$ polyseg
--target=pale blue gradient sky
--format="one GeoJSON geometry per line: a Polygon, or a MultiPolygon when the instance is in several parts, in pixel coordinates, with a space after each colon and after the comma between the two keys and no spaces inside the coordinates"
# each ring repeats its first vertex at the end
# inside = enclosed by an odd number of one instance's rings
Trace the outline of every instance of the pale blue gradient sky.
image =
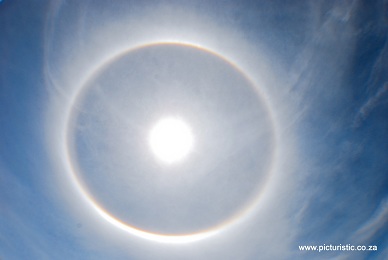
{"type": "MultiPolygon", "coordinates": [[[[0,259],[328,259],[384,259],[387,253],[388,149],[388,94],[387,89],[388,43],[388,1],[192,1],[185,3],[178,1],[81,1],[36,1],[2,0],[0,7],[0,259]],[[275,123],[277,144],[267,141],[276,148],[276,164],[262,189],[256,207],[222,232],[197,242],[182,244],[164,244],[128,234],[100,217],[76,189],[69,175],[62,148],[65,114],[80,83],[102,62],[130,47],[159,40],[191,43],[204,46],[231,61],[250,77],[262,94],[259,99],[250,98],[250,91],[240,91],[222,83],[223,72],[208,60],[201,69],[218,78],[204,77],[202,82],[214,82],[208,89],[193,86],[179,91],[186,99],[177,106],[188,114],[196,108],[196,122],[202,132],[206,121],[211,119],[213,134],[224,128],[215,148],[204,158],[203,150],[195,162],[198,168],[186,164],[187,176],[170,181],[171,194],[185,201],[185,230],[195,229],[194,222],[218,219],[220,212],[228,212],[228,207],[241,199],[250,186],[248,181],[261,180],[255,173],[242,175],[238,169],[250,169],[254,163],[264,165],[259,146],[246,140],[257,140],[255,127],[269,123],[258,119],[259,110],[267,105],[275,123]],[[319,245],[323,244],[378,245],[377,252],[300,252],[297,245],[319,245]],[[243,152],[229,155],[226,148],[229,141],[232,146],[238,144],[243,152]],[[204,182],[190,193],[182,188],[192,187],[195,178],[204,182]],[[218,207],[211,216],[206,207],[214,207],[218,207]],[[217,195],[217,203],[211,201],[211,192],[217,195]],[[239,120],[244,116],[251,118],[251,122],[239,120]],[[227,175],[223,175],[222,165],[229,170],[227,175]],[[202,177],[213,171],[212,178],[202,177]],[[202,202],[208,196],[208,204],[202,202]]],[[[123,179],[138,180],[128,191],[106,187],[97,197],[107,201],[121,197],[112,208],[130,220],[149,215],[141,223],[149,228],[174,230],[174,221],[168,222],[168,202],[161,197],[158,203],[166,225],[151,213],[153,207],[139,201],[157,201],[147,189],[158,190],[165,179],[141,179],[144,175],[130,173],[123,179]],[[124,199],[130,195],[131,202],[124,199]]],[[[92,162],[95,167],[107,167],[115,174],[136,164],[122,164],[121,156],[104,157],[104,146],[95,145],[84,156],[85,164],[92,162]],[[99,156],[89,156],[93,152],[99,156]]],[[[149,113],[143,106],[146,101],[152,104],[157,97],[143,96],[137,108],[114,102],[124,92],[110,93],[103,97],[118,110],[130,109],[134,119],[149,113]]],[[[172,49],[168,53],[171,66],[181,58],[189,59],[185,76],[177,79],[197,82],[200,60],[179,54],[172,49]]],[[[85,114],[79,120],[101,119],[95,109],[99,95],[92,96],[92,101],[79,106],[85,114]]],[[[96,144],[103,129],[93,130],[93,123],[81,139],[96,144]]],[[[129,59],[128,68],[158,70],[152,64],[140,59],[135,62],[129,59]]],[[[86,182],[102,186],[91,167],[86,167],[86,182]]],[[[157,172],[151,163],[136,161],[137,171],[157,172]]],[[[99,78],[114,82],[120,69],[99,78]]],[[[167,60],[156,51],[154,62],[167,60]]],[[[210,147],[214,138],[204,138],[210,147]]],[[[161,87],[160,93],[174,90],[161,87]]],[[[101,82],[102,91],[110,89],[101,82]]]]}

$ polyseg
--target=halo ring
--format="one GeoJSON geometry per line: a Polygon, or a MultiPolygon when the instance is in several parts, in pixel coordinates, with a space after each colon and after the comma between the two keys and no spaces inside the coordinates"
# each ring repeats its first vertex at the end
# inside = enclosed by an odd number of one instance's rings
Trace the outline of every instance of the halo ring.
{"type": "Polygon", "coordinates": [[[116,54],[111,55],[102,62],[86,73],[86,75],[80,82],[76,90],[72,96],[68,106],[65,112],[64,127],[62,130],[63,140],[62,149],[65,156],[65,166],[72,181],[76,189],[88,205],[105,220],[116,227],[130,234],[149,240],[157,242],[179,244],[197,241],[213,236],[240,222],[252,212],[258,205],[268,183],[269,178],[273,172],[277,161],[278,139],[277,125],[273,111],[266,97],[262,92],[255,81],[237,65],[229,59],[214,51],[205,47],[195,44],[186,42],[164,41],[146,43],[130,47],[116,54]],[[268,113],[274,138],[274,146],[271,158],[262,189],[255,197],[252,202],[230,218],[217,225],[206,230],[190,234],[174,235],[154,233],[149,231],[140,229],[122,221],[103,208],[87,189],[78,174],[79,170],[73,161],[73,157],[69,146],[71,118],[75,115],[77,101],[85,89],[85,85],[99,73],[105,67],[121,57],[133,51],[157,45],[177,45],[200,50],[215,56],[228,64],[244,77],[250,84],[260,100],[264,103],[264,107],[268,113]]]}

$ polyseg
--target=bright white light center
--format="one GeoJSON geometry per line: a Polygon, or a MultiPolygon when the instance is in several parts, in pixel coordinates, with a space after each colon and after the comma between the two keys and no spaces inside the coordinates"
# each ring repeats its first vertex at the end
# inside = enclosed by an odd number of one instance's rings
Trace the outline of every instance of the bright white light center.
{"type": "Polygon", "coordinates": [[[155,125],[151,131],[149,140],[151,148],[154,154],[162,161],[169,164],[182,160],[192,150],[194,139],[191,130],[187,124],[181,120],[176,118],[171,117],[162,119],[155,125]]]}

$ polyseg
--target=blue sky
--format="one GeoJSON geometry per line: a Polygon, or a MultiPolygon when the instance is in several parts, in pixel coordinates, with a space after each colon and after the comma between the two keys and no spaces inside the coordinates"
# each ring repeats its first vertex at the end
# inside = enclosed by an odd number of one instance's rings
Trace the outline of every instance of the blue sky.
{"type": "Polygon", "coordinates": [[[383,259],[388,253],[388,174],[388,101],[388,30],[387,1],[209,1],[150,1],[141,4],[137,1],[32,1],[2,0],[0,7],[0,259],[350,259],[383,259]],[[196,140],[194,152],[181,164],[169,166],[156,161],[146,141],[151,125],[168,113],[180,116],[190,123],[196,140]],[[351,252],[347,251],[301,252],[298,245],[377,245],[378,251],[351,252]],[[181,237],[167,243],[166,235],[186,235],[192,232],[201,234],[184,243],[181,237]]]}

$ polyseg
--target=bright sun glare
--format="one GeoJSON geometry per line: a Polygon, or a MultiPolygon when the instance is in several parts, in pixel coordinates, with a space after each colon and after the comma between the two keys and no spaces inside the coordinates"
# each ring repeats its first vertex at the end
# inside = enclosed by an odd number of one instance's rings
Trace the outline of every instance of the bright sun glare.
{"type": "Polygon", "coordinates": [[[180,161],[181,160],[188,155],[188,153],[192,150],[194,139],[190,127],[183,121],[176,118],[171,117],[167,118],[164,118],[157,122],[157,124],[151,129],[149,141],[152,151],[156,156],[159,159],[163,162],[169,164],[180,161]]]}

